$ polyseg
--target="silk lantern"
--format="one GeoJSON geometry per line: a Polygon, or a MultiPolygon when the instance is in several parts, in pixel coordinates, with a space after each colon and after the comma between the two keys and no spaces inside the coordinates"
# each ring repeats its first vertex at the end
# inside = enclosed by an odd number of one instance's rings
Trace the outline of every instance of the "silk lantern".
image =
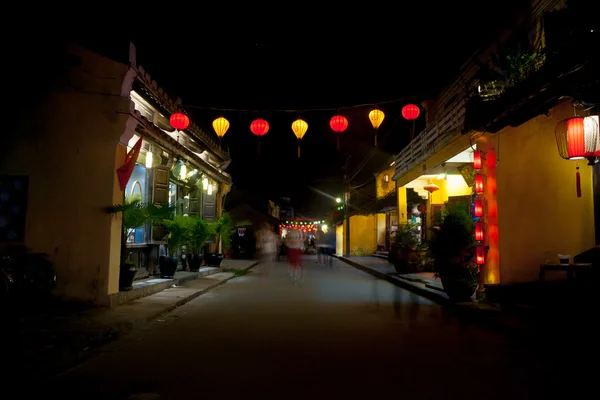
{"type": "Polygon", "coordinates": [[[402,115],[405,119],[409,121],[413,121],[410,128],[410,133],[411,141],[414,137],[414,133],[415,121],[418,117],[420,115],[420,111],[419,107],[413,104],[408,104],[403,107],[401,111],[402,115]]]}
{"type": "Polygon", "coordinates": [[[374,139],[374,143],[376,147],[377,145],[377,131],[378,129],[385,117],[385,114],[380,110],[376,108],[371,111],[370,111],[369,115],[368,115],[375,132],[374,139]]]}
{"type": "MultiPolygon", "coordinates": [[[[555,134],[559,155],[564,159],[577,161],[586,158],[588,159],[588,165],[594,165],[596,157],[600,156],[600,139],[598,129],[598,123],[594,117],[577,117],[568,118],[559,122],[555,129],[555,134]]],[[[578,162],[576,165],[576,189],[577,197],[581,197],[581,187],[579,167],[578,162]]]]}
{"type": "Polygon", "coordinates": [[[473,212],[475,217],[482,217],[483,215],[483,204],[481,199],[480,198],[476,198],[474,201],[474,207],[473,212]]]}
{"type": "Polygon", "coordinates": [[[190,122],[188,116],[181,112],[176,112],[171,115],[170,119],[170,123],[173,128],[177,130],[184,130],[188,127],[190,122]]]}
{"type": "Polygon", "coordinates": [[[485,262],[484,246],[482,245],[477,245],[476,248],[476,263],[479,265],[483,265],[485,262]]]}
{"type": "Polygon", "coordinates": [[[298,159],[300,156],[300,143],[308,128],[308,124],[303,120],[301,119],[297,119],[297,120],[293,122],[291,127],[293,132],[297,138],[298,142],[298,159]]]}
{"type": "Polygon", "coordinates": [[[260,150],[260,137],[264,136],[268,131],[270,126],[269,127],[269,123],[265,120],[260,118],[253,121],[250,126],[250,129],[253,134],[257,136],[258,142],[258,149],[257,151],[259,154],[260,150]]]}
{"type": "Polygon", "coordinates": [[[223,137],[227,131],[229,129],[230,125],[229,121],[225,118],[221,116],[221,117],[216,118],[212,123],[213,128],[219,139],[220,144],[223,137]]]}
{"type": "Polygon", "coordinates": [[[473,152],[473,168],[477,170],[481,169],[482,168],[482,164],[481,151],[477,150],[473,152]]]}
{"type": "Polygon", "coordinates": [[[340,134],[346,130],[348,126],[348,121],[344,116],[340,115],[334,115],[330,120],[330,126],[333,131],[337,133],[337,150],[339,151],[340,147],[339,146],[339,138],[340,134]]]}
{"type": "Polygon", "coordinates": [[[479,193],[483,193],[484,189],[483,182],[483,175],[479,173],[475,174],[475,192],[479,194],[479,193]]]}
{"type": "Polygon", "coordinates": [[[474,234],[476,242],[477,241],[482,241],[484,240],[483,223],[479,221],[475,223],[475,234],[474,234]]]}

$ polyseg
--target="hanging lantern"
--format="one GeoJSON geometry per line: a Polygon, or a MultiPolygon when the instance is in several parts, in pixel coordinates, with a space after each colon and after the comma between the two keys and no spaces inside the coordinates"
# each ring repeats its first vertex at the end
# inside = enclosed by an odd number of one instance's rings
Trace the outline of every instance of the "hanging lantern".
{"type": "Polygon", "coordinates": [[[222,116],[215,119],[212,124],[213,128],[215,130],[220,142],[223,137],[229,128],[230,124],[228,120],[222,116]]]}
{"type": "Polygon", "coordinates": [[[476,248],[476,262],[478,265],[482,265],[485,263],[484,246],[482,245],[477,245],[476,248]]]}
{"type": "Polygon", "coordinates": [[[255,136],[256,134],[258,141],[258,154],[260,151],[260,137],[265,135],[268,131],[270,126],[269,127],[269,123],[265,120],[260,118],[253,121],[250,126],[250,129],[255,136]]]}
{"type": "Polygon", "coordinates": [[[430,182],[430,183],[424,186],[423,189],[429,192],[430,193],[432,193],[440,189],[440,187],[434,183],[430,182]]]}
{"type": "Polygon", "coordinates": [[[337,133],[337,149],[339,152],[339,135],[347,129],[348,125],[348,121],[344,116],[340,115],[336,115],[331,118],[330,122],[330,126],[333,131],[337,133]]]}
{"type": "Polygon", "coordinates": [[[481,199],[480,198],[476,198],[474,201],[474,207],[473,212],[475,217],[482,217],[483,215],[483,204],[481,199]]]}
{"type": "Polygon", "coordinates": [[[403,107],[401,111],[403,117],[407,120],[414,120],[418,118],[420,114],[420,110],[419,107],[413,104],[408,104],[403,107]]]}
{"type": "Polygon", "coordinates": [[[475,192],[479,194],[479,193],[483,193],[484,189],[483,182],[483,175],[479,173],[475,174],[475,192]]]}
{"type": "Polygon", "coordinates": [[[473,152],[473,160],[474,158],[473,164],[473,168],[477,170],[481,169],[482,165],[481,151],[477,150],[473,152]]]}
{"type": "Polygon", "coordinates": [[[300,156],[300,143],[308,128],[308,124],[303,120],[301,119],[297,119],[297,120],[293,122],[291,127],[293,132],[297,138],[298,142],[298,159],[300,156]]]}
{"type": "MultiPolygon", "coordinates": [[[[594,165],[596,157],[600,156],[600,141],[597,118],[591,117],[573,117],[560,121],[557,125],[555,131],[555,135],[559,154],[562,158],[575,161],[586,158],[588,159],[588,165],[594,165]]],[[[576,164],[576,189],[577,197],[581,197],[581,188],[579,166],[580,165],[576,164]]]]}
{"type": "Polygon", "coordinates": [[[184,130],[188,127],[190,122],[188,116],[181,112],[176,112],[171,115],[170,119],[170,123],[173,128],[177,130],[184,130]]]}
{"type": "Polygon", "coordinates": [[[377,145],[377,131],[378,129],[385,117],[385,114],[380,110],[376,108],[376,109],[370,111],[369,115],[368,115],[374,129],[375,133],[374,139],[375,145],[376,147],[377,145]]]}
{"type": "Polygon", "coordinates": [[[475,234],[474,234],[476,242],[477,241],[482,241],[484,240],[483,223],[479,221],[475,223],[475,234]]]}

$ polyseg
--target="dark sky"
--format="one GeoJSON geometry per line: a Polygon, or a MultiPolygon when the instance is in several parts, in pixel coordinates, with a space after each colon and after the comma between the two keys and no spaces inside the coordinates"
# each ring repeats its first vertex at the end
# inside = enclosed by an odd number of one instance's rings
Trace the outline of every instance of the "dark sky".
{"type": "MultiPolygon", "coordinates": [[[[420,2],[408,5],[402,3],[360,3],[358,9],[306,9],[290,3],[289,9],[247,8],[227,3],[224,10],[179,8],[162,11],[156,8],[147,16],[138,13],[104,22],[114,25],[112,30],[87,29],[82,37],[106,51],[126,57],[128,39],[136,44],[138,61],[165,90],[183,99],[185,108],[199,125],[214,135],[211,121],[221,114],[232,123],[222,144],[230,150],[233,161],[228,169],[234,180],[234,192],[246,190],[274,199],[287,195],[302,213],[315,215],[332,201],[311,188],[335,195],[339,192],[345,162],[350,154],[352,169],[373,150],[373,131],[367,114],[376,103],[387,115],[379,131],[380,145],[375,151],[374,161],[357,176],[353,184],[358,185],[372,177],[372,168],[400,150],[408,141],[408,126],[399,113],[404,104],[435,96],[441,87],[456,75],[460,67],[477,48],[493,37],[511,5],[527,2],[513,0],[501,2],[420,2]],[[349,129],[341,135],[341,150],[336,150],[335,134],[329,127],[329,119],[338,111],[349,119],[349,129]],[[302,143],[302,156],[298,160],[296,139],[291,130],[291,123],[300,116],[308,122],[309,128],[302,143]],[[270,122],[270,131],[261,140],[261,152],[257,155],[257,140],[248,127],[258,116],[270,122]],[[494,3],[503,5],[496,9],[494,3]]],[[[87,23],[79,21],[73,32],[87,23]]]]}

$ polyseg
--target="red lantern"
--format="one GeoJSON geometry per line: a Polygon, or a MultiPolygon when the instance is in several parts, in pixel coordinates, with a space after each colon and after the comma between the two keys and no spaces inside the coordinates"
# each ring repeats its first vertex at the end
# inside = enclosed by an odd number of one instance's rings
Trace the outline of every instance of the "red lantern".
{"type": "Polygon", "coordinates": [[[170,119],[170,123],[173,128],[177,130],[184,130],[189,126],[190,120],[189,122],[189,117],[183,113],[179,112],[176,112],[171,115],[170,119]]]}
{"type": "Polygon", "coordinates": [[[476,246],[476,263],[479,265],[481,265],[485,263],[484,247],[483,245],[480,245],[476,246]]]}
{"type": "Polygon", "coordinates": [[[483,206],[482,201],[480,198],[476,198],[474,202],[474,216],[478,217],[482,217],[483,215],[483,206]]]}
{"type": "Polygon", "coordinates": [[[336,115],[331,118],[330,122],[330,126],[333,131],[337,133],[337,149],[339,152],[339,134],[343,132],[347,129],[348,125],[348,121],[344,116],[340,115],[336,115]]]}
{"type": "Polygon", "coordinates": [[[477,170],[481,169],[482,165],[482,162],[481,153],[479,150],[475,150],[473,154],[474,159],[473,164],[474,169],[478,169],[477,170]]]}
{"type": "Polygon", "coordinates": [[[481,222],[476,222],[475,225],[475,234],[474,234],[476,242],[477,241],[482,241],[484,240],[483,223],[481,222]]]}
{"type": "Polygon", "coordinates": [[[262,119],[257,119],[252,122],[250,126],[250,131],[251,129],[252,133],[258,137],[264,136],[268,131],[270,127],[268,122],[266,120],[262,119]]]}
{"type": "Polygon", "coordinates": [[[483,182],[483,175],[478,173],[479,174],[475,174],[475,189],[476,193],[483,193],[484,189],[483,182]]]}
{"type": "Polygon", "coordinates": [[[413,104],[408,104],[403,107],[401,111],[403,117],[407,120],[413,120],[417,119],[420,114],[420,110],[419,107],[413,104]]]}

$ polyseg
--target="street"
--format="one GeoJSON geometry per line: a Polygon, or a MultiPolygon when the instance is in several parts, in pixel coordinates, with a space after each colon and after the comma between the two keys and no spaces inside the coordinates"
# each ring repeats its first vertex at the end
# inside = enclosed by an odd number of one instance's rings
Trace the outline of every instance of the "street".
{"type": "Polygon", "coordinates": [[[560,383],[549,374],[553,367],[540,361],[531,351],[501,334],[485,328],[459,323],[438,305],[385,281],[378,280],[337,260],[332,268],[317,264],[314,256],[305,256],[305,281],[301,284],[292,284],[287,274],[287,263],[283,261],[257,266],[247,275],[234,279],[182,306],[143,329],[134,331],[99,350],[97,355],[58,377],[48,385],[37,388],[44,398],[79,399],[197,399],[215,396],[222,398],[329,398],[345,396],[378,398],[385,395],[406,399],[459,398],[475,396],[487,399],[506,398],[544,398],[557,389],[550,383],[560,383]]]}

